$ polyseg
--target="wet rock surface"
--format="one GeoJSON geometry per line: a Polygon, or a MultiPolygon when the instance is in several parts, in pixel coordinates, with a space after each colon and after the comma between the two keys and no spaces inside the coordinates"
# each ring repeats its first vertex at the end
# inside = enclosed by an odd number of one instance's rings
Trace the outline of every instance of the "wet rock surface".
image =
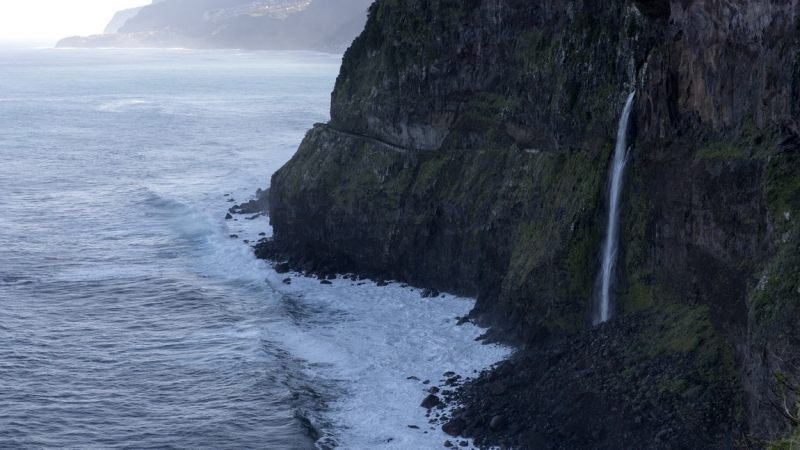
{"type": "Polygon", "coordinates": [[[253,215],[245,219],[252,220],[269,213],[269,189],[263,190],[259,188],[256,192],[255,198],[243,203],[235,205],[228,210],[228,217],[232,214],[243,215],[253,215]]]}

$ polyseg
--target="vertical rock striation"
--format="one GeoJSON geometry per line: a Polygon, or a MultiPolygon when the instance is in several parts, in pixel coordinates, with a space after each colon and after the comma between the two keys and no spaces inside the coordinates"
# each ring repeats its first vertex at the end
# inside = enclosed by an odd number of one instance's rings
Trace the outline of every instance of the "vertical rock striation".
{"type": "MultiPolygon", "coordinates": [[[[580,331],[591,325],[591,299],[604,227],[606,174],[625,97],[636,89],[633,123],[636,139],[624,195],[616,295],[622,316],[641,309],[662,310],[678,303],[692,318],[692,330],[713,329],[715,346],[700,353],[729,356],[697,363],[724,366],[738,375],[725,382],[741,393],[742,422],[758,435],[777,436],[786,426],[768,406],[776,367],[789,372],[797,365],[800,280],[797,218],[800,213],[800,24],[797,0],[649,0],[645,1],[379,0],[371,6],[365,30],[345,54],[332,98],[330,123],[313,127],[290,162],[274,175],[269,199],[275,240],[259,247],[260,256],[286,260],[303,271],[367,271],[442,290],[478,296],[472,319],[493,327],[495,337],[511,337],[531,346],[580,331]]],[[[698,346],[674,345],[669,350],[697,360],[698,346]]],[[[646,329],[667,333],[671,324],[650,323],[646,329]]]]}

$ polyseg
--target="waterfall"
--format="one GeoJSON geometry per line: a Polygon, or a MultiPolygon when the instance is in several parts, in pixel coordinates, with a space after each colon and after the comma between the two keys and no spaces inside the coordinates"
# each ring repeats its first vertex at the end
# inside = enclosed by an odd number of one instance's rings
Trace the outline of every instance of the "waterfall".
{"type": "Polygon", "coordinates": [[[593,323],[598,324],[606,321],[611,317],[612,311],[611,286],[618,253],[619,229],[619,213],[622,190],[624,170],[629,157],[628,133],[629,119],[632,108],[635,91],[628,96],[619,124],[616,146],[611,167],[609,171],[609,200],[607,230],[605,239],[602,248],[602,265],[598,280],[599,292],[596,296],[596,303],[593,316],[593,323]]]}

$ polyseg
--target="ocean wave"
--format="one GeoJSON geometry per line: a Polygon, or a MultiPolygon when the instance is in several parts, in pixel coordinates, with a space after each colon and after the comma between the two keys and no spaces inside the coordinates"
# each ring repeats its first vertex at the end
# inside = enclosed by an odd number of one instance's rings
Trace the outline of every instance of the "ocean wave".
{"type": "Polygon", "coordinates": [[[315,418],[318,423],[326,423],[318,448],[332,447],[341,444],[348,448],[369,448],[391,450],[415,448],[437,448],[449,437],[440,429],[429,425],[425,409],[419,406],[429,387],[443,385],[442,373],[451,370],[465,378],[508,356],[510,349],[497,345],[484,345],[474,340],[483,330],[469,323],[457,327],[455,316],[467,314],[475,300],[450,295],[435,299],[421,298],[419,290],[395,283],[380,288],[371,283],[360,286],[352,280],[339,278],[328,285],[321,285],[319,280],[291,274],[292,282],[288,286],[281,281],[287,276],[268,271],[268,282],[302,313],[293,327],[271,329],[271,336],[293,355],[306,362],[302,374],[322,386],[337,385],[339,390],[315,418]]]}
{"type": "Polygon", "coordinates": [[[111,112],[120,112],[137,108],[143,105],[147,105],[152,104],[146,100],[130,99],[128,100],[123,100],[107,103],[101,105],[96,108],[98,111],[111,112]]]}

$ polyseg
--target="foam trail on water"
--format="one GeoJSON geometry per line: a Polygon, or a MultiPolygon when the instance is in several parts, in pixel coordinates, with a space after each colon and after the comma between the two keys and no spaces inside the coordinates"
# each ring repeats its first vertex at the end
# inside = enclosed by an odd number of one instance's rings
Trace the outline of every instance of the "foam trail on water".
{"type": "Polygon", "coordinates": [[[619,231],[619,208],[621,197],[624,171],[629,157],[628,132],[629,120],[635,94],[635,90],[628,97],[619,123],[617,141],[611,168],[609,172],[609,210],[606,236],[602,249],[602,263],[599,282],[600,290],[593,317],[593,324],[605,322],[612,316],[611,290],[612,276],[616,263],[618,251],[619,231]]]}

